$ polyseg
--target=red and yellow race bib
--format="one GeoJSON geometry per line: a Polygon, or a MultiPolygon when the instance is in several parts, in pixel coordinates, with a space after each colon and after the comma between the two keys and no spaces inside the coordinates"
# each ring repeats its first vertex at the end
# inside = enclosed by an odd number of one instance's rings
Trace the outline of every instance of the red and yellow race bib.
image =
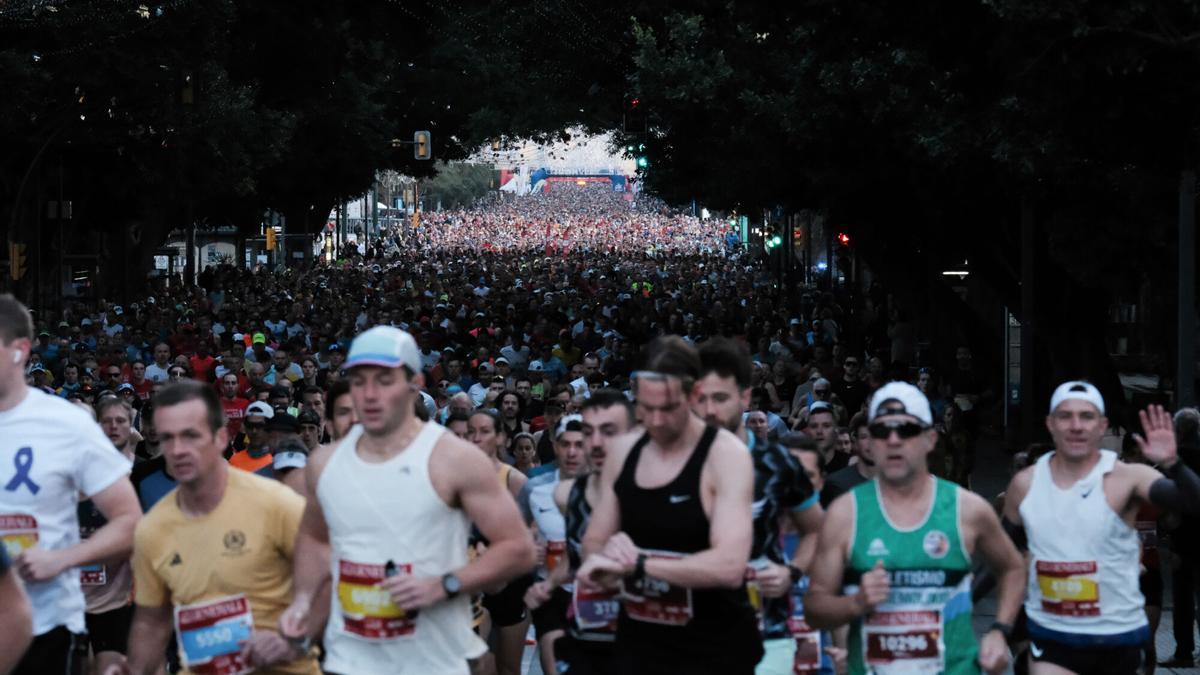
{"type": "Polygon", "coordinates": [[[1038,560],[1035,566],[1038,584],[1042,597],[1042,609],[1048,613],[1063,616],[1100,616],[1100,593],[1097,564],[1095,561],[1060,562],[1038,560]]]}
{"type": "Polygon", "coordinates": [[[35,517],[27,514],[0,514],[0,539],[3,543],[10,559],[14,558],[25,550],[32,548],[38,543],[38,525],[35,517]]]}
{"type": "MultiPolygon", "coordinates": [[[[390,593],[378,585],[386,578],[384,565],[352,562],[341,559],[338,565],[337,593],[342,612],[343,632],[367,640],[384,640],[414,635],[417,617],[407,614],[393,602],[390,593]]],[[[411,574],[411,564],[397,565],[401,574],[411,574]]]]}

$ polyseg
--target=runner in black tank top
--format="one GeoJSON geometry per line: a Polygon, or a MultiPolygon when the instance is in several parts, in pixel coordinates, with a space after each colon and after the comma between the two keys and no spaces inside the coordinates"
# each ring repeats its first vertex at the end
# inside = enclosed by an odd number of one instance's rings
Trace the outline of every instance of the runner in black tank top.
{"type": "MultiPolygon", "coordinates": [[[[617,671],[623,673],[709,673],[727,675],[753,672],[763,653],[755,616],[744,587],[733,589],[682,589],[648,577],[639,591],[648,602],[624,601],[618,624],[617,671]]],[[[635,477],[641,453],[651,438],[645,434],[633,446],[613,487],[618,498],[621,527],[639,549],[686,555],[710,548],[710,523],[702,504],[700,487],[702,470],[718,428],[709,425],[682,471],[670,483],[658,488],[638,487],[635,477]]]]}

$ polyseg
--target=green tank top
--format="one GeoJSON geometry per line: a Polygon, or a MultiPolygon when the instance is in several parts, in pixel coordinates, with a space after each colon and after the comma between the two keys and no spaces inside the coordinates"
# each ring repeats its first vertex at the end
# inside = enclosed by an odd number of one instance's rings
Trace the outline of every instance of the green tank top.
{"type": "Polygon", "coordinates": [[[857,594],[860,578],[881,560],[890,576],[891,590],[888,600],[870,614],[851,624],[848,661],[850,674],[901,675],[959,675],[980,673],[977,663],[978,648],[972,624],[970,560],[961,542],[958,513],[958,485],[936,478],[932,508],[924,523],[908,531],[893,526],[883,509],[876,481],[870,481],[851,489],[855,505],[855,524],[844,579],[844,594],[857,594]]]}

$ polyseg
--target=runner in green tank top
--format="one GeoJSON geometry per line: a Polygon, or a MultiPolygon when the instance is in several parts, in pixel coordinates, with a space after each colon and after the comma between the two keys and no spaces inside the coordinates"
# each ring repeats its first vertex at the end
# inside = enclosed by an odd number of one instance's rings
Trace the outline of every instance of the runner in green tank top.
{"type": "Polygon", "coordinates": [[[830,504],[811,572],[812,583],[806,602],[806,618],[812,627],[830,629],[850,623],[849,671],[852,675],[870,673],[878,675],[956,675],[1004,672],[1011,658],[1005,639],[1018,612],[1024,589],[1025,572],[1022,558],[1000,526],[998,517],[982,497],[929,475],[926,458],[937,442],[928,400],[914,386],[895,381],[878,390],[869,404],[871,444],[877,467],[877,479],[858,486],[830,504]],[[999,606],[996,621],[978,646],[973,631],[969,573],[972,553],[978,552],[989,564],[999,581],[999,606]]]}

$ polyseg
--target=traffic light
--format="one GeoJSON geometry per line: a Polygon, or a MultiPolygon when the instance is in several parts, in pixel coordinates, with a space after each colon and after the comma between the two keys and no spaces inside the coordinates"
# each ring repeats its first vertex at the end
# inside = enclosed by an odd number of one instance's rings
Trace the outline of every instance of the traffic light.
{"type": "Polygon", "coordinates": [[[28,271],[28,262],[26,244],[14,242],[9,242],[10,275],[13,281],[20,281],[28,271]]]}
{"type": "Polygon", "coordinates": [[[271,251],[275,250],[276,246],[276,234],[274,228],[270,226],[265,228],[266,244],[266,250],[271,251]]]}
{"type": "Polygon", "coordinates": [[[839,232],[836,237],[837,240],[841,246],[850,246],[850,238],[848,234],[844,232],[839,232]]]}
{"type": "Polygon", "coordinates": [[[427,131],[416,131],[413,138],[414,148],[414,158],[418,160],[427,160],[431,159],[431,132],[427,131]]]}
{"type": "Polygon", "coordinates": [[[637,168],[642,169],[648,168],[648,158],[646,154],[646,147],[644,143],[640,143],[637,147],[635,161],[637,168]]]}

